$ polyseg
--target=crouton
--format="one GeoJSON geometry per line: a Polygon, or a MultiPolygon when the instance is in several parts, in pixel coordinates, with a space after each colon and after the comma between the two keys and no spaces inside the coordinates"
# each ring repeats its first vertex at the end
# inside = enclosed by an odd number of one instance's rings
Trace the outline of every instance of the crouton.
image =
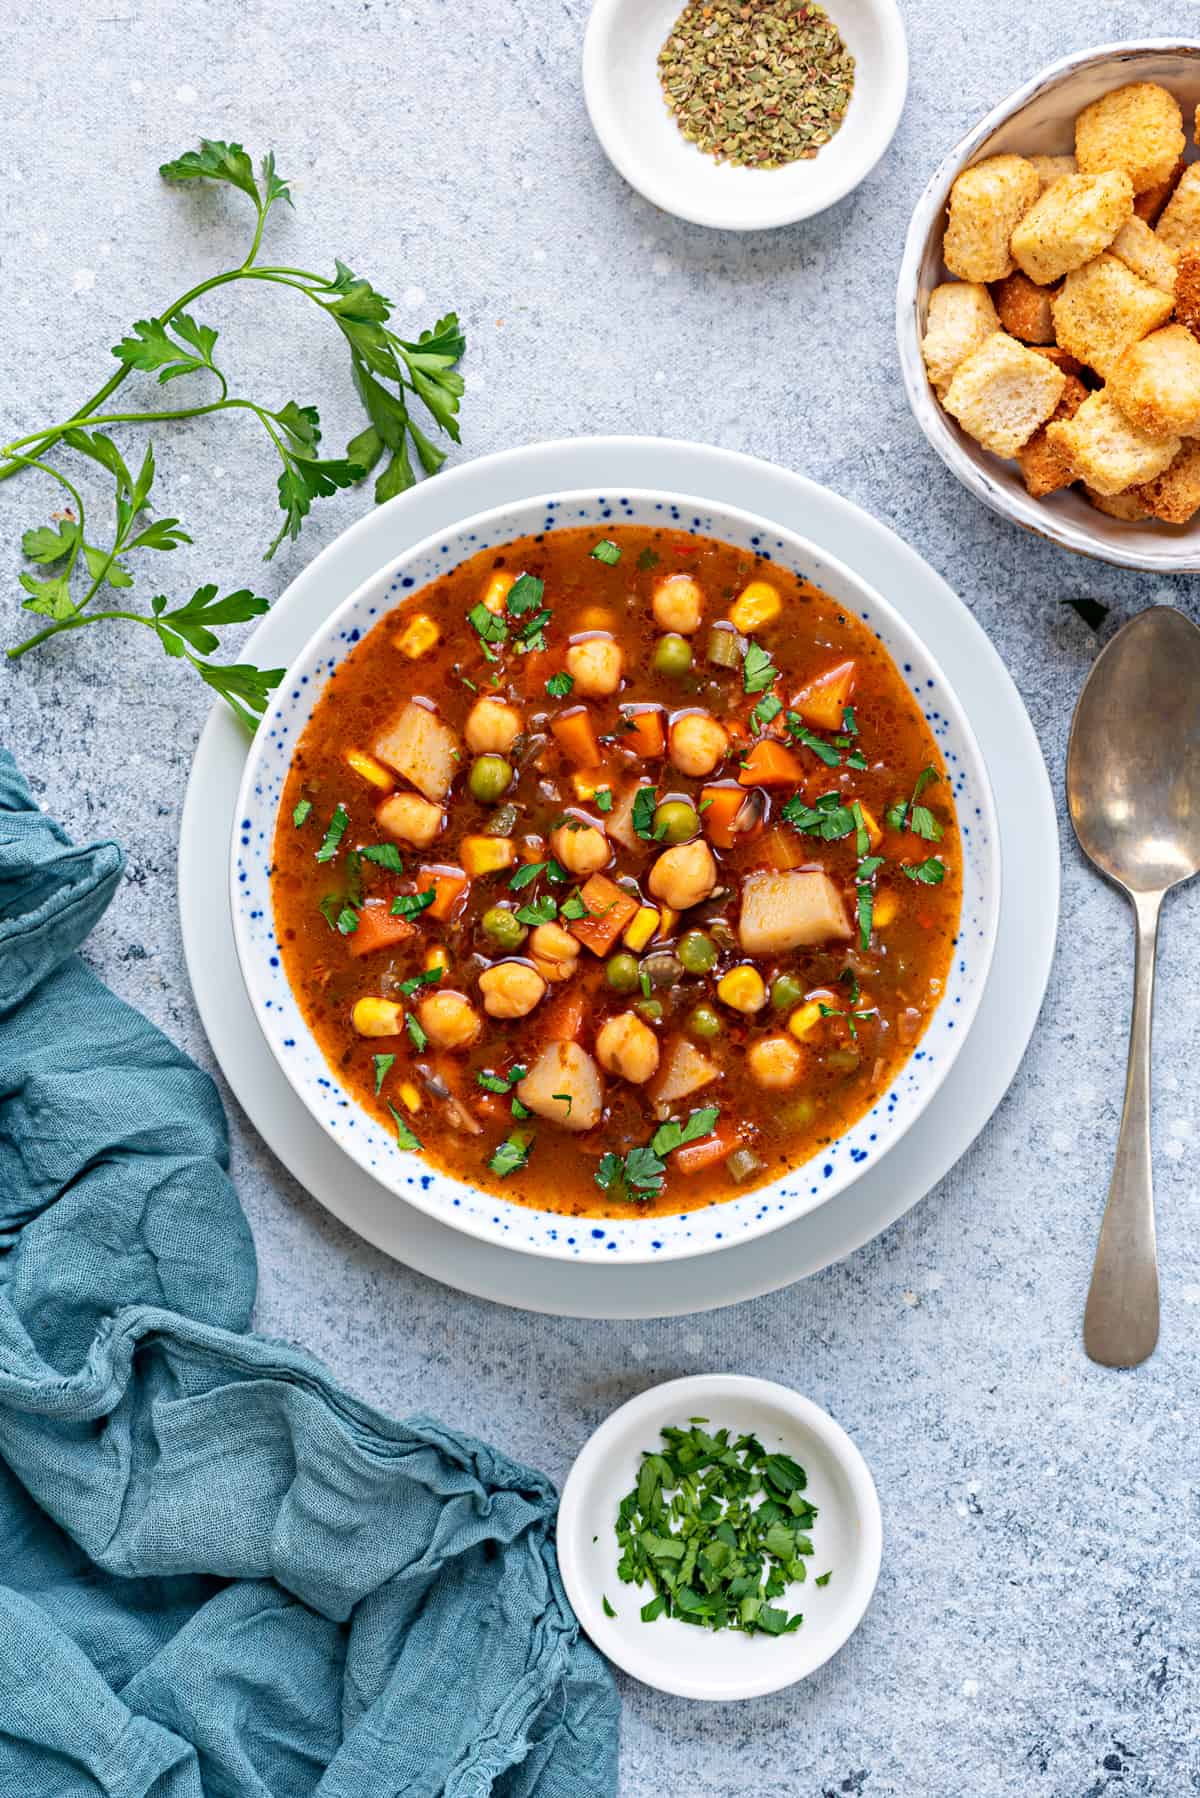
{"type": "Polygon", "coordinates": [[[1082,379],[1091,372],[1074,356],[1057,344],[1047,345],[1029,345],[1037,353],[1051,360],[1068,376],[1072,375],[1082,379]]]}
{"type": "Polygon", "coordinates": [[[1112,370],[1107,390],[1131,424],[1148,437],[1162,439],[1200,434],[1200,344],[1184,326],[1171,323],[1128,348],[1112,370]]]}
{"type": "Polygon", "coordinates": [[[1132,522],[1145,519],[1150,515],[1149,509],[1140,496],[1140,489],[1133,488],[1121,494],[1109,496],[1100,494],[1085,485],[1082,490],[1089,503],[1097,510],[1123,522],[1132,522]]]}
{"type": "Polygon", "coordinates": [[[1055,411],[1065,386],[1065,378],[1056,366],[1003,332],[996,332],[961,364],[943,398],[945,409],[987,450],[1011,458],[1055,411]]]}
{"type": "Polygon", "coordinates": [[[1138,276],[1163,292],[1174,292],[1178,252],[1158,237],[1149,225],[1135,215],[1126,221],[1109,246],[1111,252],[1138,276]]]}
{"type": "Polygon", "coordinates": [[[1051,302],[1058,344],[1106,378],[1126,348],[1168,320],[1174,307],[1173,297],[1149,285],[1113,255],[1104,252],[1091,263],[1067,276],[1061,291],[1051,302]]]}
{"type": "Polygon", "coordinates": [[[971,283],[998,280],[1010,273],[1014,266],[1009,246],[1012,231],[1039,194],[1040,184],[1035,168],[1022,157],[1008,154],[990,158],[962,172],[951,187],[948,222],[943,241],[943,259],[950,272],[971,283]]]}
{"type": "Polygon", "coordinates": [[[1122,169],[1129,177],[1136,194],[1166,180],[1186,147],[1180,107],[1172,95],[1160,86],[1150,83],[1134,83],[1111,91],[1082,110],[1075,122],[1075,151],[1079,169],[1087,175],[1122,169]]]}
{"type": "Polygon", "coordinates": [[[1178,251],[1200,242],[1200,163],[1194,163],[1185,169],[1157,223],[1156,230],[1160,240],[1178,251]]]}
{"type": "Polygon", "coordinates": [[[987,287],[979,283],[952,282],[939,285],[930,295],[922,350],[930,380],[941,395],[960,363],[1001,326],[987,287]]]}
{"type": "Polygon", "coordinates": [[[1187,523],[1200,508],[1200,443],[1191,442],[1185,445],[1164,473],[1135,490],[1136,496],[1151,515],[1166,523],[1180,525],[1187,523]]]}
{"type": "Polygon", "coordinates": [[[1167,179],[1135,195],[1134,208],[1135,215],[1151,226],[1155,224],[1178,183],[1186,165],[1181,157],[1167,179]]]}
{"type": "Polygon", "coordinates": [[[1113,495],[1152,480],[1166,469],[1180,448],[1179,438],[1151,439],[1130,423],[1105,388],[1088,395],[1073,417],[1047,426],[1047,440],[1060,450],[1075,470],[1075,476],[1103,495],[1113,495]]]}
{"type": "Polygon", "coordinates": [[[1200,340],[1200,247],[1184,249],[1179,253],[1175,289],[1175,320],[1187,327],[1200,340]]]}
{"type": "Polygon", "coordinates": [[[1010,245],[1013,258],[1031,280],[1044,286],[1083,266],[1106,248],[1133,213],[1133,190],[1128,177],[1121,169],[1101,174],[1065,176],[1046,189],[1013,230],[1010,245]]]}
{"type": "Polygon", "coordinates": [[[994,285],[993,296],[1000,326],[1021,341],[1031,344],[1053,344],[1054,330],[1050,305],[1052,291],[1035,283],[1023,272],[1017,270],[994,285]]]}
{"type": "Polygon", "coordinates": [[[1039,155],[1030,155],[1027,159],[1037,172],[1043,191],[1062,176],[1078,173],[1078,166],[1074,155],[1039,155]]]}
{"type": "MultiPolygon", "coordinates": [[[[1018,453],[1018,462],[1027,490],[1033,498],[1041,498],[1061,488],[1071,485],[1075,478],[1072,464],[1059,447],[1047,439],[1046,429],[1043,425],[1018,453]]],[[[1061,398],[1050,422],[1072,418],[1089,393],[1079,378],[1067,376],[1061,398]]]]}

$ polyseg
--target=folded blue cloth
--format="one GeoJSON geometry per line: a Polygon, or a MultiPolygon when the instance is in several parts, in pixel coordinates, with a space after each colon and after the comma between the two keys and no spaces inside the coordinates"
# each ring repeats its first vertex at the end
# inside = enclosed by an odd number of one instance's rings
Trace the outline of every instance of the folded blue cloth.
{"type": "Polygon", "coordinates": [[[255,1289],[254,1247],[229,1178],[225,1124],[213,1083],[143,1018],[108,991],[73,953],[112,897],[122,866],[114,844],[80,850],[36,807],[10,756],[0,750],[0,1793],[29,1798],[392,1798],[393,1794],[463,1798],[599,1798],[616,1790],[618,1700],[603,1663],[579,1633],[561,1588],[553,1546],[554,1490],[542,1476],[421,1416],[397,1423],[340,1392],[321,1365],[299,1350],[246,1333],[255,1289]]]}

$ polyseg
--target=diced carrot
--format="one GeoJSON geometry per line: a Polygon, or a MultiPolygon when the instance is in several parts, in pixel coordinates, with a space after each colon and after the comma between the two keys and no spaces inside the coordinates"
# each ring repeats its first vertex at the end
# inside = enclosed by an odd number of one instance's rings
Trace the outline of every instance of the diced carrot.
{"type": "Polygon", "coordinates": [[[724,1161],[738,1145],[739,1138],[736,1125],[723,1121],[713,1134],[681,1147],[671,1155],[670,1166],[683,1175],[691,1175],[724,1161]]]}
{"type": "Polygon", "coordinates": [[[844,710],[850,699],[855,684],[856,664],[852,659],[828,670],[804,687],[793,700],[793,707],[812,728],[835,732],[842,727],[844,710]]]}
{"type": "Polygon", "coordinates": [[[555,658],[547,651],[533,651],[525,654],[521,661],[523,690],[526,697],[545,697],[545,682],[555,670],[555,658]]]}
{"type": "Polygon", "coordinates": [[[508,1104],[498,1096],[486,1093],[482,1093],[472,1098],[472,1106],[476,1113],[490,1122],[495,1122],[509,1117],[510,1111],[508,1104]]]}
{"type": "Polygon", "coordinates": [[[436,897],[427,909],[427,915],[434,920],[445,921],[452,916],[460,897],[465,896],[470,884],[468,877],[462,868],[451,865],[435,865],[421,868],[418,873],[418,891],[426,891],[431,884],[435,887],[436,897]]]}
{"type": "Polygon", "coordinates": [[[576,938],[598,956],[606,955],[639,908],[638,902],[602,874],[593,874],[581,889],[580,895],[589,912],[586,918],[570,920],[569,929],[576,938]]]}
{"type": "Polygon", "coordinates": [[[585,1012],[585,994],[578,983],[573,983],[552,1000],[544,1004],[539,1015],[540,1034],[543,1041],[548,1042],[571,1040],[577,1039],[582,1029],[585,1012]]]}
{"type": "Polygon", "coordinates": [[[552,733],[566,756],[579,767],[588,768],[599,766],[601,759],[600,751],[590,713],[582,704],[559,715],[551,724],[552,733]]]}
{"type": "Polygon", "coordinates": [[[405,918],[391,915],[387,902],[369,902],[359,910],[357,928],[346,940],[350,953],[357,957],[366,956],[382,949],[395,947],[415,935],[414,925],[405,918]]]}
{"type": "Polygon", "coordinates": [[[747,796],[742,786],[730,783],[703,787],[701,794],[701,820],[704,834],[715,847],[727,849],[732,847],[739,833],[735,829],[735,822],[739,814],[747,804],[747,796]]]}
{"type": "Polygon", "coordinates": [[[774,738],[764,737],[754,744],[738,774],[738,780],[742,787],[784,785],[794,786],[803,783],[805,776],[804,766],[793,752],[774,738]]]}
{"type": "Polygon", "coordinates": [[[665,734],[662,708],[655,705],[628,705],[620,708],[623,721],[622,732],[622,745],[647,759],[660,758],[665,753],[665,734]]]}

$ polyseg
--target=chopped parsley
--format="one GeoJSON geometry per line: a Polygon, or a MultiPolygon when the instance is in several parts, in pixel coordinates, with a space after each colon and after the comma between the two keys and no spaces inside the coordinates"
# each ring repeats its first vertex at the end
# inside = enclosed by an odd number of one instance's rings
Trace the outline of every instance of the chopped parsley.
{"type": "Polygon", "coordinates": [[[363,859],[388,871],[398,874],[403,874],[403,862],[395,844],[366,845],[360,852],[363,859]]]}
{"type": "Polygon", "coordinates": [[[519,617],[540,607],[544,596],[544,583],[541,579],[523,572],[514,583],[507,596],[506,609],[510,616],[519,617]]]}
{"type": "Polygon", "coordinates": [[[569,695],[574,685],[574,678],[565,671],[560,671],[549,677],[545,683],[545,689],[548,695],[555,698],[561,698],[569,695]]]}
{"type": "Polygon", "coordinates": [[[517,1064],[505,1075],[499,1076],[487,1071],[481,1072],[476,1075],[477,1084],[486,1091],[503,1096],[508,1094],[512,1088],[524,1078],[528,1070],[523,1064],[517,1064]]]}
{"type": "Polygon", "coordinates": [[[564,1104],[566,1108],[564,1116],[569,1119],[573,1106],[573,1095],[566,1093],[556,1093],[551,1095],[553,1102],[560,1102],[564,1104]]]}
{"type": "Polygon", "coordinates": [[[943,826],[928,807],[920,803],[921,796],[927,786],[937,783],[941,778],[934,766],[925,766],[918,775],[911,796],[906,800],[897,801],[887,809],[885,816],[888,827],[900,833],[906,829],[922,839],[933,842],[940,841],[944,834],[943,826]]]}
{"type": "Polygon", "coordinates": [[[590,553],[591,557],[607,565],[615,565],[621,560],[621,549],[611,540],[604,539],[597,542],[590,553]]]}
{"type": "Polygon", "coordinates": [[[489,1169],[499,1177],[503,1179],[527,1164],[533,1139],[522,1132],[514,1131],[494,1151],[488,1162],[489,1169]]]}
{"type": "Polygon", "coordinates": [[[765,729],[778,715],[783,709],[783,702],[773,693],[765,693],[752,710],[751,721],[756,729],[765,729]]]}
{"type": "Polygon", "coordinates": [[[876,1007],[861,1008],[860,1003],[860,988],[857,978],[852,969],[847,968],[840,977],[840,981],[848,987],[848,1009],[844,1011],[820,1002],[819,1009],[822,1017],[842,1017],[846,1020],[850,1037],[856,1041],[858,1036],[857,1022],[879,1016],[876,1007]]]}
{"type": "Polygon", "coordinates": [[[901,872],[911,880],[932,886],[941,884],[945,874],[945,867],[940,859],[932,856],[921,863],[915,865],[901,864],[901,872]]]}
{"type": "Polygon", "coordinates": [[[534,926],[554,921],[558,912],[557,901],[551,896],[547,895],[538,898],[517,910],[516,917],[523,924],[534,926]]]}
{"type": "Polygon", "coordinates": [[[425,985],[437,984],[441,979],[445,970],[439,966],[434,966],[406,979],[400,983],[399,990],[403,996],[409,997],[420,988],[425,985]]]}
{"type": "Polygon", "coordinates": [[[708,1106],[693,1111],[684,1124],[672,1119],[659,1126],[648,1145],[634,1148],[622,1157],[611,1151],[602,1156],[595,1175],[596,1182],[602,1189],[631,1202],[639,1202],[655,1196],[661,1191],[666,1172],[664,1157],[676,1149],[710,1134],[719,1116],[719,1107],[708,1106]]]}
{"type": "Polygon", "coordinates": [[[295,828],[300,828],[305,824],[313,809],[313,802],[305,797],[299,801],[293,810],[292,819],[295,828]]]}
{"type": "Polygon", "coordinates": [[[548,870],[549,862],[536,862],[525,864],[516,870],[510,878],[508,883],[510,890],[519,891],[536,880],[540,875],[548,870]]]}
{"type": "Polygon", "coordinates": [[[832,1577],[832,1570],[828,1570],[815,1578],[815,1585],[819,1587],[827,1587],[832,1577]]]}
{"type": "Polygon", "coordinates": [[[597,808],[602,814],[608,814],[613,808],[614,798],[611,788],[606,786],[597,789],[594,796],[594,800],[597,808]]]}
{"type": "Polygon", "coordinates": [[[405,1027],[417,1053],[423,1052],[428,1043],[428,1036],[414,1014],[410,1012],[405,1015],[405,1027]]]}
{"type": "Polygon", "coordinates": [[[808,748],[827,766],[836,767],[841,765],[841,756],[838,750],[826,742],[806,727],[798,713],[789,710],[786,715],[787,730],[794,740],[808,748]]]}
{"type": "Polygon", "coordinates": [[[830,792],[820,796],[810,807],[798,793],[782,806],[781,816],[800,833],[818,835],[825,841],[837,841],[851,834],[855,827],[855,818],[852,808],[845,805],[837,792],[830,792]]]}
{"type": "Polygon", "coordinates": [[[432,886],[418,893],[409,895],[400,895],[393,899],[390,909],[391,915],[411,920],[417,917],[434,902],[437,896],[436,888],[432,886]]]}
{"type": "Polygon", "coordinates": [[[879,856],[866,856],[858,862],[855,879],[858,920],[861,946],[866,951],[869,947],[873,925],[874,905],[874,878],[885,859],[879,856]]]}
{"type": "Polygon", "coordinates": [[[378,1053],[372,1057],[375,1079],[375,1095],[379,1095],[385,1078],[396,1060],[395,1054],[378,1053]]]}
{"type": "Polygon", "coordinates": [[[389,1100],[388,1107],[396,1127],[398,1145],[403,1149],[411,1151],[420,1149],[422,1144],[404,1117],[389,1100]]]}
{"type": "Polygon", "coordinates": [[[654,841],[653,819],[657,806],[657,789],[651,785],[639,788],[634,798],[631,815],[632,828],[638,836],[648,841],[654,841]]]}
{"type": "Polygon", "coordinates": [[[323,839],[315,858],[318,863],[328,863],[334,859],[349,822],[349,815],[345,807],[339,802],[335,808],[323,839]]]}
{"type": "Polygon", "coordinates": [[[503,617],[490,611],[481,600],[475,604],[466,615],[468,620],[478,635],[486,653],[490,646],[505,642],[508,632],[507,622],[503,617]]]}
{"type": "Polygon", "coordinates": [[[611,1604],[606,1594],[602,1594],[602,1607],[605,1616],[609,1618],[615,1618],[617,1613],[611,1604]]]}
{"type": "Polygon", "coordinates": [[[747,644],[742,666],[743,688],[747,694],[762,693],[771,687],[779,676],[779,671],[774,666],[769,652],[751,639],[747,644]]]}

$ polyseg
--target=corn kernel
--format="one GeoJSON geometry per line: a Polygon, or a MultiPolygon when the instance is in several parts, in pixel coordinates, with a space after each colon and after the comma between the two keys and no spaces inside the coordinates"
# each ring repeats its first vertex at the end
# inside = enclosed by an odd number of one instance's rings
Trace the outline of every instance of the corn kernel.
{"type": "Polygon", "coordinates": [[[770,583],[762,580],[753,580],[745,587],[732,607],[729,615],[730,621],[738,631],[748,632],[756,630],[774,621],[782,611],[782,601],[778,589],[770,583]]]}
{"type": "Polygon", "coordinates": [[[718,983],[717,994],[721,1000],[735,1010],[745,1013],[756,1012],[765,1005],[767,996],[764,981],[755,968],[744,965],[730,970],[718,983]]]}
{"type": "Polygon", "coordinates": [[[353,1027],[359,1035],[369,1037],[381,1037],[398,1035],[403,1028],[404,1013],[402,1007],[396,1002],[372,996],[360,998],[354,1005],[352,1015],[353,1027]]]}
{"type": "Polygon", "coordinates": [[[406,1110],[415,1115],[421,1111],[423,1104],[422,1094],[415,1084],[409,1081],[403,1081],[398,1088],[399,1096],[406,1110]]]}
{"type": "Polygon", "coordinates": [[[463,837],[460,847],[462,864],[469,876],[476,877],[501,870],[512,865],[516,856],[515,846],[510,838],[480,835],[463,837]]]}
{"type": "Polygon", "coordinates": [[[895,920],[900,908],[899,896],[892,890],[885,889],[876,893],[874,901],[872,922],[875,929],[885,929],[895,920]]]}
{"type": "Polygon", "coordinates": [[[396,782],[390,770],[372,756],[362,751],[350,750],[345,757],[347,764],[352,770],[378,789],[391,793],[396,782]]]}
{"type": "Polygon", "coordinates": [[[396,640],[396,646],[407,658],[416,660],[430,652],[440,640],[440,630],[434,620],[425,614],[416,614],[408,622],[396,640]]]}
{"type": "Polygon", "coordinates": [[[631,951],[638,953],[647,946],[659,923],[660,915],[659,910],[652,906],[641,906],[624,931],[622,940],[631,951]]]}
{"type": "Polygon", "coordinates": [[[593,775],[581,772],[576,772],[571,776],[573,789],[577,798],[584,803],[593,800],[600,785],[604,784],[602,777],[597,773],[593,775]]]}
{"type": "Polygon", "coordinates": [[[490,578],[483,591],[482,602],[488,611],[498,615],[504,611],[507,596],[515,583],[516,575],[505,571],[496,571],[490,578]]]}
{"type": "Polygon", "coordinates": [[[790,1015],[788,1021],[788,1028],[791,1034],[801,1041],[809,1040],[822,1020],[821,1004],[814,1000],[809,1000],[794,1010],[790,1015]]]}
{"type": "Polygon", "coordinates": [[[431,947],[427,952],[424,958],[424,967],[427,971],[436,968],[447,970],[450,964],[450,959],[446,948],[439,944],[431,947]]]}
{"type": "Polygon", "coordinates": [[[672,935],[681,915],[679,911],[664,904],[660,909],[660,921],[657,936],[658,940],[666,940],[672,935]]]}

